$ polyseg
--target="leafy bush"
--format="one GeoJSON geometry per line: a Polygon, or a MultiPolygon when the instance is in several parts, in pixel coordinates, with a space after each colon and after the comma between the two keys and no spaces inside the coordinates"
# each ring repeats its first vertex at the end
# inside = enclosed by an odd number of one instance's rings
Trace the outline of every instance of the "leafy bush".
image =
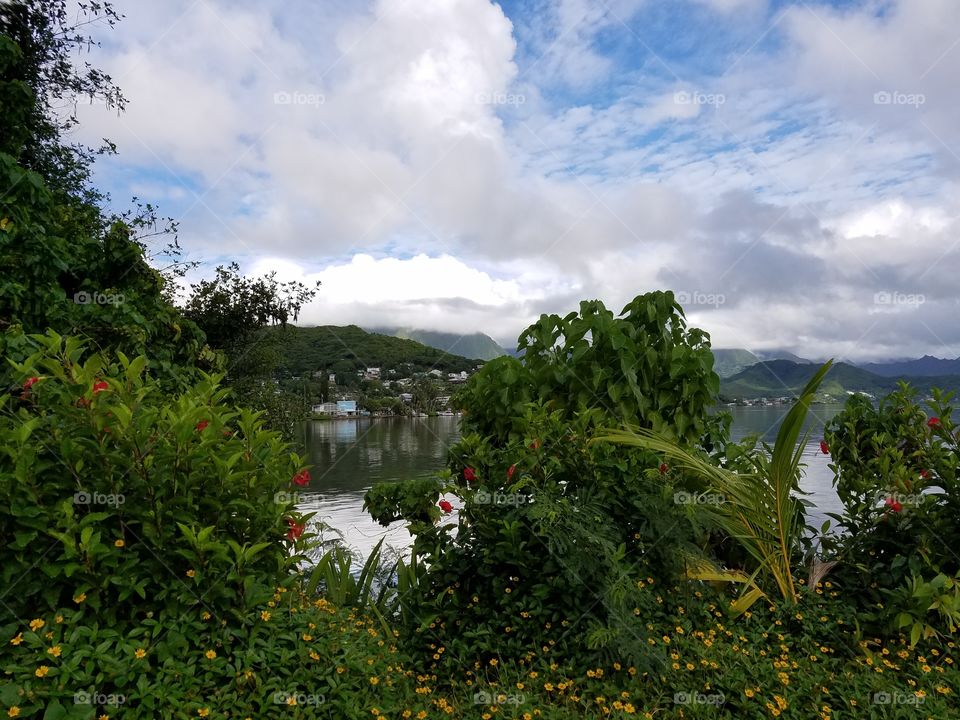
{"type": "Polygon", "coordinates": [[[845,513],[835,517],[844,531],[831,545],[839,564],[834,572],[860,607],[864,623],[892,628],[909,627],[913,640],[939,632],[953,635],[957,626],[956,601],[950,587],[960,568],[954,549],[960,544],[960,489],[957,478],[960,467],[960,436],[953,422],[949,395],[934,391],[928,413],[918,404],[915,391],[902,384],[899,390],[880,401],[877,407],[865,398],[854,396],[825,429],[825,444],[832,457],[835,485],[845,513]]]}
{"type": "Polygon", "coordinates": [[[199,606],[220,616],[240,615],[288,579],[297,557],[290,552],[291,541],[305,542],[303,519],[295,513],[290,478],[302,479],[301,462],[273,433],[262,430],[256,414],[224,405],[224,392],[210,376],[179,397],[164,396],[156,380],[146,374],[144,356],[108,364],[100,354],[88,354],[77,339],[50,334],[30,338],[38,349],[23,362],[13,364],[16,388],[0,396],[0,580],[6,590],[2,624],[63,607],[90,607],[102,623],[117,628],[163,609],[171,616],[199,606]]]}
{"type": "Polygon", "coordinates": [[[544,643],[543,625],[554,626],[555,653],[583,662],[607,655],[616,647],[642,665],[649,650],[634,632],[636,581],[651,575],[663,580],[681,576],[685,553],[696,553],[705,536],[698,508],[677,501],[677,492],[696,489],[649,451],[589,443],[597,429],[625,420],[719,450],[725,438],[725,419],[709,414],[717,384],[706,334],[687,329],[671,293],[653,293],[635,299],[617,319],[598,302],[581,303],[581,315],[544,317],[521,336],[522,360],[504,358],[485,364],[456,399],[464,411],[463,438],[450,452],[450,470],[437,481],[374,487],[365,499],[372,516],[385,524],[400,519],[409,521],[420,571],[399,598],[402,618],[414,620],[413,636],[424,651],[439,642],[450,649],[449,657],[486,659],[502,653],[518,656],[544,643]],[[437,500],[443,492],[461,502],[456,525],[435,522],[453,507],[437,500]],[[571,617],[569,629],[559,624],[571,617]]]}

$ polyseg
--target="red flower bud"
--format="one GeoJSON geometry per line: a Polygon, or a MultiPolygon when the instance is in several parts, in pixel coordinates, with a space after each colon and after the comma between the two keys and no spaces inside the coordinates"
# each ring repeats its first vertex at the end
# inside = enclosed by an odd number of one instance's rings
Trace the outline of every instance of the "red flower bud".
{"type": "Polygon", "coordinates": [[[661,475],[662,475],[666,474],[669,470],[669,466],[664,462],[662,462],[659,466],[659,471],[661,475]]]}
{"type": "Polygon", "coordinates": [[[826,440],[821,440],[819,445],[820,447],[820,451],[825,455],[829,454],[829,446],[826,440]]]}
{"type": "Polygon", "coordinates": [[[104,381],[97,381],[93,384],[92,389],[93,393],[95,394],[109,389],[108,383],[104,381]]]}
{"type": "Polygon", "coordinates": [[[23,390],[28,390],[35,384],[39,381],[39,377],[34,376],[27,379],[23,384],[23,390]]]}
{"type": "Polygon", "coordinates": [[[926,470],[924,469],[920,471],[920,477],[926,479],[930,477],[930,473],[926,470]]]}
{"type": "Polygon", "coordinates": [[[304,486],[308,485],[311,479],[308,469],[303,469],[293,476],[292,481],[295,484],[299,486],[304,486]]]}
{"type": "Polygon", "coordinates": [[[890,508],[893,512],[898,513],[902,511],[902,504],[892,497],[888,497],[885,502],[885,505],[890,508]]]}
{"type": "Polygon", "coordinates": [[[467,482],[472,482],[476,480],[476,474],[474,468],[470,467],[466,467],[464,470],[464,477],[467,482]]]}
{"type": "Polygon", "coordinates": [[[196,432],[202,432],[210,423],[206,420],[201,420],[196,424],[195,429],[196,432]]]}
{"type": "Polygon", "coordinates": [[[444,513],[449,513],[452,511],[453,507],[451,503],[445,500],[441,500],[438,505],[444,513]]]}
{"type": "Polygon", "coordinates": [[[507,469],[507,479],[511,479],[514,474],[516,470],[516,466],[517,465],[513,464],[507,469]]]}
{"type": "Polygon", "coordinates": [[[929,419],[927,423],[928,427],[933,428],[939,427],[942,421],[938,417],[934,416],[929,419]]]}

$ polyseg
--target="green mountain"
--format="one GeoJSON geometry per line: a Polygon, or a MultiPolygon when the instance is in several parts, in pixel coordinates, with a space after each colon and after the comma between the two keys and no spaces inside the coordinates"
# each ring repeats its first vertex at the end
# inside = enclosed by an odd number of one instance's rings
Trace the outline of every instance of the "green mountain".
{"type": "Polygon", "coordinates": [[[374,328],[370,332],[412,340],[427,346],[464,357],[485,360],[490,360],[507,354],[506,350],[488,336],[482,333],[462,334],[440,332],[408,328],[374,328]]]}
{"type": "MultiPolygon", "coordinates": [[[[720,396],[728,400],[768,397],[796,396],[820,366],[814,363],[798,363],[787,360],[774,360],[758,363],[730,377],[721,379],[720,396]]],[[[927,394],[933,386],[946,390],[960,390],[960,375],[884,377],[855,366],[844,363],[836,363],[822,383],[819,395],[839,400],[845,399],[849,392],[864,392],[879,397],[887,394],[896,389],[899,379],[908,382],[923,394],[927,394]]]]}
{"type": "Polygon", "coordinates": [[[473,369],[477,364],[476,360],[445,352],[411,340],[368,332],[354,325],[344,326],[332,326],[269,328],[267,334],[275,350],[281,357],[280,367],[293,375],[301,375],[324,369],[337,371],[373,367],[389,370],[424,372],[435,369],[445,372],[456,372],[473,369]]]}
{"type": "Polygon", "coordinates": [[[756,363],[760,362],[760,358],[748,350],[744,349],[736,348],[734,349],[713,349],[712,351],[714,358],[714,371],[722,378],[727,378],[732,376],[756,363]]]}

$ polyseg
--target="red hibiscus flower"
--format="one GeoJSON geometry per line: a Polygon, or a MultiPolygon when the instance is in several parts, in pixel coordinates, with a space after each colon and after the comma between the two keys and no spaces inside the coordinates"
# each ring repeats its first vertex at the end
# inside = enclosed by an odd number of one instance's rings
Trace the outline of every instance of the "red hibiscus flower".
{"type": "Polygon", "coordinates": [[[662,462],[659,466],[659,471],[661,475],[663,475],[667,473],[669,469],[669,466],[664,462],[662,462]]]}
{"type": "Polygon", "coordinates": [[[890,508],[893,512],[898,513],[902,511],[902,504],[892,497],[888,497],[885,502],[885,505],[890,508]]]}
{"type": "Polygon", "coordinates": [[[308,485],[311,479],[308,469],[303,469],[293,476],[292,481],[295,484],[299,486],[304,486],[308,485]]]}
{"type": "Polygon", "coordinates": [[[516,465],[514,464],[507,469],[507,479],[511,479],[514,474],[516,470],[516,465]]]}
{"type": "Polygon", "coordinates": [[[939,427],[942,421],[938,417],[934,416],[929,419],[927,423],[928,427],[933,428],[939,427]]]}
{"type": "Polygon", "coordinates": [[[450,502],[445,500],[441,500],[438,505],[444,513],[449,513],[452,511],[453,507],[450,502]]]}
{"type": "Polygon", "coordinates": [[[24,382],[22,387],[24,391],[28,391],[31,387],[39,381],[39,377],[34,376],[29,378],[24,382]]]}
{"type": "Polygon", "coordinates": [[[288,518],[286,521],[289,528],[288,532],[286,536],[289,541],[294,542],[300,538],[305,529],[306,523],[298,523],[292,519],[288,518]]]}
{"type": "Polygon", "coordinates": [[[196,432],[202,432],[210,423],[206,420],[201,420],[196,424],[195,429],[196,432]]]}
{"type": "Polygon", "coordinates": [[[97,381],[93,384],[92,389],[93,393],[95,394],[109,389],[108,383],[104,381],[97,381]]]}
{"type": "Polygon", "coordinates": [[[471,467],[466,467],[464,470],[464,477],[467,482],[472,482],[476,480],[476,475],[475,470],[471,467]]]}
{"type": "Polygon", "coordinates": [[[821,453],[826,455],[829,454],[829,447],[828,443],[824,440],[821,440],[819,445],[821,453]]]}

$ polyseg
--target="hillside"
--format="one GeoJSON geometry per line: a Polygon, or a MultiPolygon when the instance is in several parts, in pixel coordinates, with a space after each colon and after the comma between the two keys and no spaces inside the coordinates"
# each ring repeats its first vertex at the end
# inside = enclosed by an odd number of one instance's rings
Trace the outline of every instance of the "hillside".
{"type": "Polygon", "coordinates": [[[760,358],[753,353],[745,349],[735,348],[733,349],[713,349],[712,351],[714,358],[714,371],[722,378],[730,377],[755,364],[760,362],[760,358]]]}
{"type": "Polygon", "coordinates": [[[325,368],[330,370],[337,363],[350,363],[356,369],[379,367],[386,370],[407,366],[414,371],[426,371],[437,369],[446,372],[456,372],[473,369],[478,362],[458,355],[450,354],[414,341],[365,331],[357,326],[332,326],[269,328],[268,333],[276,343],[275,348],[282,358],[280,367],[293,375],[301,375],[325,368]]]}
{"type": "Polygon", "coordinates": [[[462,334],[441,332],[407,328],[371,328],[369,332],[412,340],[427,346],[449,353],[464,357],[485,360],[490,360],[507,354],[506,350],[490,337],[482,333],[462,334]]]}
{"type": "MultiPolygon", "coordinates": [[[[760,397],[796,396],[820,365],[814,364],[802,364],[786,360],[774,360],[756,364],[728,378],[721,378],[721,397],[728,399],[752,399],[760,397]]],[[[955,391],[960,390],[960,375],[884,377],[855,366],[844,363],[836,363],[824,380],[820,394],[840,399],[846,396],[848,392],[865,392],[875,396],[884,396],[896,388],[899,380],[907,381],[924,395],[933,387],[955,391]]]]}

